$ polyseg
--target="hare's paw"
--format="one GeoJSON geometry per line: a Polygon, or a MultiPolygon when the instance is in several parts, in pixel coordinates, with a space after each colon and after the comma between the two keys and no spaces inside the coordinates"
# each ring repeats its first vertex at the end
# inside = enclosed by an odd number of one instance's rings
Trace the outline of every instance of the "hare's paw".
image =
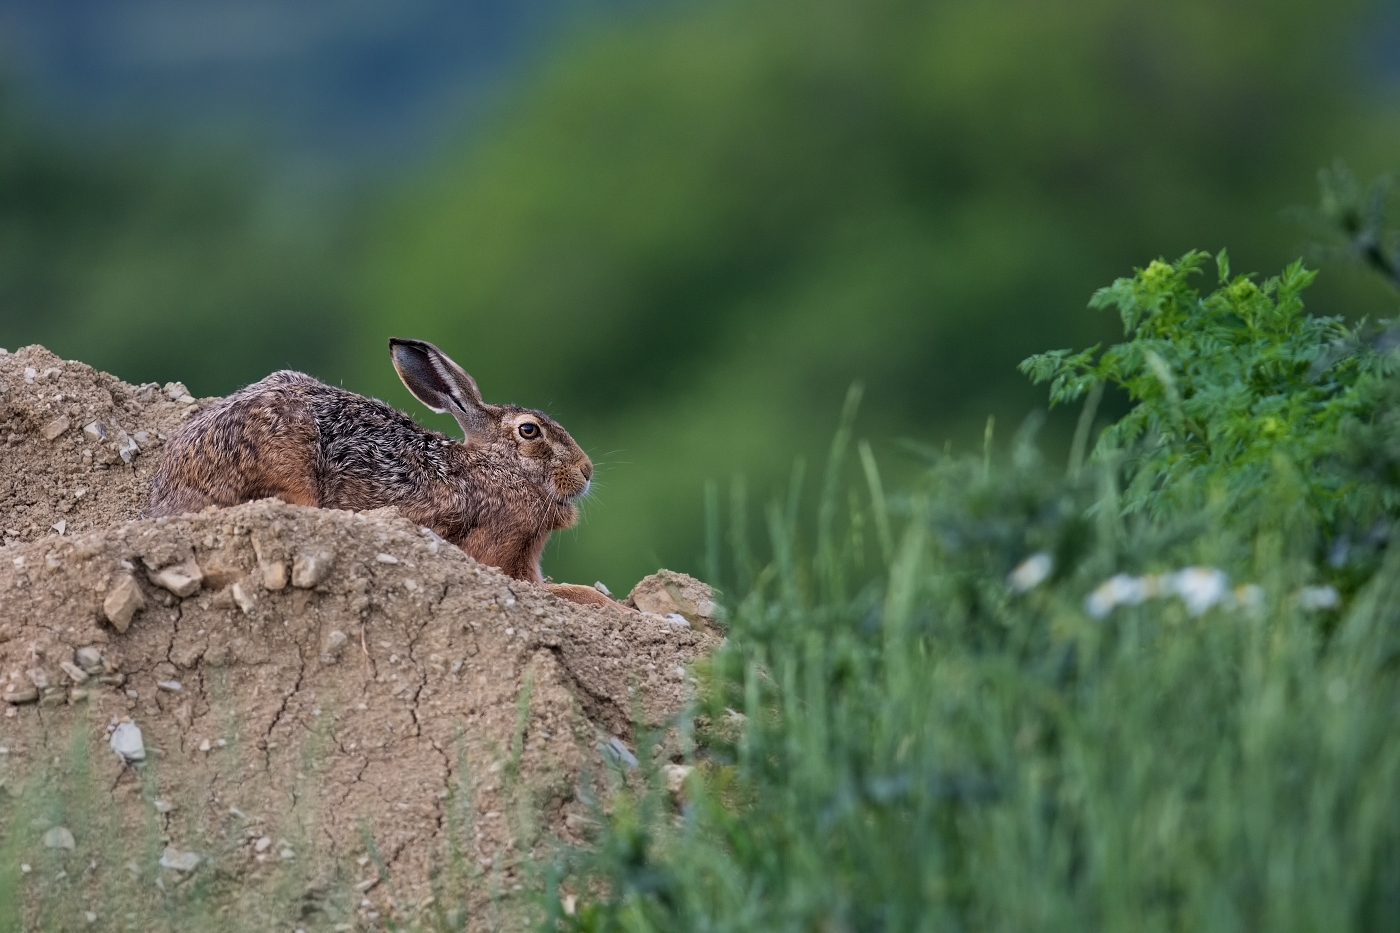
{"type": "Polygon", "coordinates": [[[630,611],[634,611],[614,600],[592,587],[574,584],[546,583],[545,587],[554,595],[580,604],[609,607],[630,611]]]}

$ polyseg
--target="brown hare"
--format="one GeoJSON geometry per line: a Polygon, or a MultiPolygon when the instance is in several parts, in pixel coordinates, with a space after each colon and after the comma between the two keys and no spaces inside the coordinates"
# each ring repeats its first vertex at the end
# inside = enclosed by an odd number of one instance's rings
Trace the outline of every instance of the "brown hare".
{"type": "MultiPolygon", "coordinates": [[[[321,382],[305,374],[282,370],[242,389],[196,415],[169,439],[152,482],[147,513],[157,517],[273,497],[297,505],[357,510],[394,506],[411,521],[424,525],[480,562],[496,566],[517,579],[543,583],[539,559],[551,531],[571,526],[578,516],[574,502],[589,489],[593,464],[568,433],[543,413],[513,405],[485,405],[473,378],[435,346],[422,340],[390,339],[391,362],[408,390],[432,411],[451,413],[466,435],[461,443],[423,427],[389,405],[321,382]]],[[[591,587],[548,583],[554,593],[577,602],[618,605],[591,587]]]]}

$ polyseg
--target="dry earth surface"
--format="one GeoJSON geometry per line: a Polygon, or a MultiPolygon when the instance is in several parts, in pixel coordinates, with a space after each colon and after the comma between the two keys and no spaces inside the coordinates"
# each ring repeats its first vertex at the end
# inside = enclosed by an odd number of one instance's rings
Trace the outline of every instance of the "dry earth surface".
{"type": "Polygon", "coordinates": [[[586,841],[593,808],[640,757],[679,760],[674,734],[638,751],[632,724],[661,728],[689,696],[688,666],[717,644],[710,591],[692,578],[664,571],[640,583],[630,599],[643,611],[578,606],[477,563],[391,510],[361,513],[301,508],[270,500],[175,518],[139,518],[163,439],[201,405],[178,384],[138,387],[32,347],[0,355],[0,532],[0,912],[22,929],[380,929],[391,923],[425,928],[510,929],[526,923],[529,897],[553,845],[586,841]]]}

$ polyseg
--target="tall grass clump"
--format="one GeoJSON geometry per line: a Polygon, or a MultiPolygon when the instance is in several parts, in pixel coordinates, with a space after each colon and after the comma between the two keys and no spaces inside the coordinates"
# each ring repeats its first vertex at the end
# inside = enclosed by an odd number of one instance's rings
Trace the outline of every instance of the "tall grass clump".
{"type": "MultiPolygon", "coordinates": [[[[1219,288],[1203,297],[1191,283],[1206,257],[1194,253],[1175,263],[1157,262],[1101,292],[1094,303],[1120,309],[1127,339],[1109,350],[1042,354],[1023,365],[1059,402],[1088,397],[1068,470],[1041,460],[1026,429],[1008,457],[933,457],[919,483],[886,494],[868,445],[849,455],[854,395],[832,449],[811,542],[799,531],[799,489],[766,513],[770,564],[758,567],[747,542],[709,560],[729,595],[729,639],[703,671],[695,708],[678,722],[692,768],[678,792],[654,772],[642,790],[612,799],[594,845],[560,859],[551,882],[546,928],[581,931],[1246,930],[1397,929],[1400,915],[1400,549],[1387,546],[1396,515],[1395,355],[1385,329],[1305,315],[1300,295],[1312,276],[1297,265],[1262,283],[1231,275],[1221,255],[1219,288]],[[1093,442],[1094,410],[1104,389],[1125,391],[1132,407],[1093,442]]],[[[744,538],[743,496],[734,496],[732,529],[711,532],[712,547],[744,538]]]]}

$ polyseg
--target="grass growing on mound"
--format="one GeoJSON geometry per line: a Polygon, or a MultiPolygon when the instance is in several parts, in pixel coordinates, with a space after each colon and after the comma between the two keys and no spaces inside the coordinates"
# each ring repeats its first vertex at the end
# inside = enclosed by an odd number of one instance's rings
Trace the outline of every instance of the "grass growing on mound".
{"type": "MultiPolygon", "coordinates": [[[[866,448],[854,493],[842,495],[853,405],[848,406],[823,486],[813,547],[806,548],[793,505],[766,512],[773,562],[754,573],[738,531],[730,580],[753,580],[731,604],[729,641],[708,666],[698,707],[677,725],[695,738],[694,770],[677,796],[653,773],[646,792],[615,800],[595,847],[560,860],[552,884],[545,928],[583,931],[1396,929],[1400,915],[1400,548],[1386,546],[1395,516],[1394,352],[1367,331],[1304,316],[1298,295],[1309,276],[1297,267],[1260,287],[1221,268],[1221,289],[1203,299],[1187,282],[1202,257],[1155,264],[1102,294],[1124,311],[1129,340],[1100,356],[1062,352],[1027,362],[1067,400],[1105,382],[1126,388],[1135,404],[1083,465],[1077,452],[1067,474],[1042,462],[1024,437],[1009,459],[936,457],[917,486],[887,497],[866,448]]],[[[1074,449],[1084,451],[1093,411],[1087,413],[1074,449]]]]}

